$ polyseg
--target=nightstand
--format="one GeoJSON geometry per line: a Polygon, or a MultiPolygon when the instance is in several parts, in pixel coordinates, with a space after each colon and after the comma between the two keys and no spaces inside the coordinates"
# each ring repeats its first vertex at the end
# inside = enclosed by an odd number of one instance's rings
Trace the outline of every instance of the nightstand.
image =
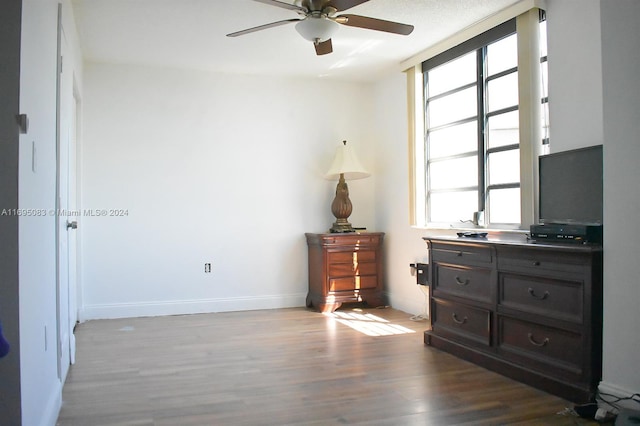
{"type": "Polygon", "coordinates": [[[332,233],[320,234],[306,233],[306,237],[308,248],[309,272],[309,290],[306,300],[307,307],[314,307],[321,312],[332,312],[340,307],[342,303],[353,302],[364,302],[373,307],[384,305],[382,266],[382,244],[384,233],[332,233]]]}

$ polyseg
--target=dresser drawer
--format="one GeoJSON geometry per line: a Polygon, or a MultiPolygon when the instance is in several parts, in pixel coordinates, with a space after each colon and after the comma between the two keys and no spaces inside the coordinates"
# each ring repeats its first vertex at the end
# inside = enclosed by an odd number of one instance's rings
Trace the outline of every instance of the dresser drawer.
{"type": "Polygon", "coordinates": [[[377,264],[369,262],[361,262],[357,263],[342,263],[330,264],[328,268],[328,274],[331,278],[335,277],[348,276],[375,275],[377,272],[377,264]]]}
{"type": "Polygon", "coordinates": [[[434,267],[433,290],[436,296],[439,292],[484,302],[491,302],[491,270],[482,268],[435,263],[434,267]]]}
{"type": "Polygon", "coordinates": [[[525,364],[548,374],[561,376],[569,379],[576,380],[580,378],[582,374],[583,344],[581,334],[503,316],[499,316],[498,323],[498,343],[499,352],[506,358],[516,362],[525,364]]]}
{"type": "Polygon", "coordinates": [[[357,264],[361,262],[376,262],[376,252],[373,250],[364,250],[360,251],[329,251],[327,257],[329,264],[339,264],[344,263],[353,264],[357,264]]]}
{"type": "Polygon", "coordinates": [[[524,272],[528,274],[549,275],[555,276],[559,273],[582,275],[588,266],[588,263],[582,255],[574,253],[566,253],[548,252],[544,250],[519,250],[515,249],[505,253],[501,253],[498,257],[498,270],[524,272]]]}
{"type": "Polygon", "coordinates": [[[381,240],[381,235],[377,234],[362,234],[355,233],[351,234],[345,234],[323,235],[321,238],[322,245],[326,247],[335,245],[338,246],[352,246],[357,247],[362,245],[377,246],[381,240]]]}
{"type": "Polygon", "coordinates": [[[433,262],[439,262],[472,265],[478,265],[487,266],[493,262],[493,252],[490,247],[485,247],[461,245],[434,244],[431,249],[431,257],[433,262]]]}
{"type": "Polygon", "coordinates": [[[465,340],[486,346],[490,346],[490,313],[489,311],[453,302],[434,298],[431,309],[432,330],[443,336],[458,340],[465,340]]]}
{"type": "Polygon", "coordinates": [[[377,288],[378,282],[377,278],[374,274],[373,276],[356,276],[337,278],[329,278],[329,291],[332,292],[349,291],[353,293],[355,290],[364,289],[373,289],[377,288]]]}
{"type": "Polygon", "coordinates": [[[583,323],[583,283],[578,281],[555,280],[508,273],[499,273],[499,283],[498,300],[499,306],[541,315],[547,317],[570,321],[579,324],[583,323]]]}

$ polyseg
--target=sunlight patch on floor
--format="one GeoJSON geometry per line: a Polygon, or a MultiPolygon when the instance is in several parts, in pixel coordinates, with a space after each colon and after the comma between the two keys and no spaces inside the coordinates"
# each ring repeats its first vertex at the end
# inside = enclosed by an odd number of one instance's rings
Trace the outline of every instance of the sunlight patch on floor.
{"type": "Polygon", "coordinates": [[[387,320],[372,314],[366,313],[336,311],[331,313],[324,313],[325,316],[332,318],[337,322],[348,326],[368,336],[382,336],[415,333],[415,331],[400,325],[394,324],[387,320]]]}

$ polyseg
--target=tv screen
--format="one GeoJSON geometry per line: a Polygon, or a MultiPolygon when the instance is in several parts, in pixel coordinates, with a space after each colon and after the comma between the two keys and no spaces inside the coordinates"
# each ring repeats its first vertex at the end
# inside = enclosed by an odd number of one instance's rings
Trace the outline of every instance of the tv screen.
{"type": "Polygon", "coordinates": [[[602,145],[544,155],[539,157],[539,214],[541,223],[602,224],[603,212],[603,168],[602,145]]]}

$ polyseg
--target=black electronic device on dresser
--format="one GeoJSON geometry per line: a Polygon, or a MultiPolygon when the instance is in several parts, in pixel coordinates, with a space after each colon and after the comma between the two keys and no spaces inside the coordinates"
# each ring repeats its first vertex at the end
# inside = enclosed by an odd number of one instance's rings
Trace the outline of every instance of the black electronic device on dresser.
{"type": "Polygon", "coordinates": [[[538,241],[559,242],[589,244],[602,244],[602,225],[575,224],[567,223],[551,223],[549,224],[543,224],[531,225],[530,230],[531,238],[538,241]]]}
{"type": "Polygon", "coordinates": [[[588,147],[539,156],[539,212],[540,224],[530,225],[531,238],[538,241],[591,244],[601,244],[603,236],[602,224],[603,214],[603,145],[588,147]]]}

